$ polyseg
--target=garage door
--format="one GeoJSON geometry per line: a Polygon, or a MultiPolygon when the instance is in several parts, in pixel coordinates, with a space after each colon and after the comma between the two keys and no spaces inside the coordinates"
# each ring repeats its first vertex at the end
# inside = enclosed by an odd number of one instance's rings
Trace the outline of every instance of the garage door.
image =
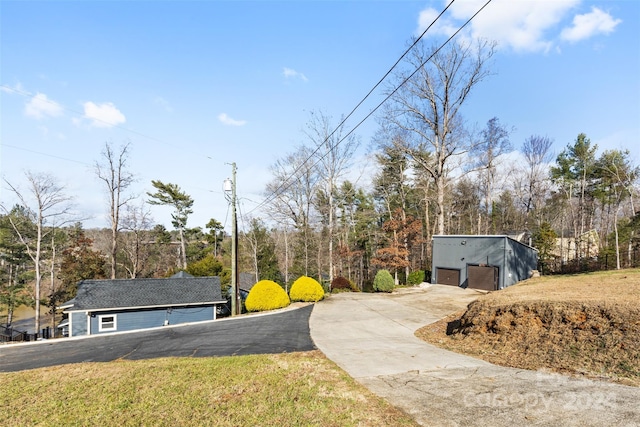
{"type": "Polygon", "coordinates": [[[438,284],[458,286],[460,285],[460,270],[456,269],[436,268],[436,283],[438,284]]]}
{"type": "Polygon", "coordinates": [[[490,266],[468,266],[468,287],[470,288],[492,291],[498,289],[498,268],[490,266]]]}

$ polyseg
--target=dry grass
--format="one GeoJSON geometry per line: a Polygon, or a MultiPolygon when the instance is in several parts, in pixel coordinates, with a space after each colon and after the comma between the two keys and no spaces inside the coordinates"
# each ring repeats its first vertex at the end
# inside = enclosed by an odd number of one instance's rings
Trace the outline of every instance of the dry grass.
{"type": "Polygon", "coordinates": [[[2,414],[0,420],[1,426],[80,426],[93,425],[116,426],[164,426],[197,425],[236,426],[417,426],[411,418],[365,389],[317,351],[300,353],[212,358],[179,358],[75,364],[11,373],[0,373],[2,414]]]}
{"type": "Polygon", "coordinates": [[[544,369],[625,383],[631,385],[640,386],[640,269],[565,276],[549,276],[529,280],[501,291],[488,294],[471,303],[466,310],[420,329],[415,334],[424,340],[448,349],[480,358],[499,365],[530,369],[544,369]]]}

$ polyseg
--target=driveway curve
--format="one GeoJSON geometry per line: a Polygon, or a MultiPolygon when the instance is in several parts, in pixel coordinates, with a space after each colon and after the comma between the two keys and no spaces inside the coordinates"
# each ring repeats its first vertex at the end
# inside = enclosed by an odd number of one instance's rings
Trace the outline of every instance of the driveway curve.
{"type": "Polygon", "coordinates": [[[416,330],[464,307],[480,295],[477,291],[441,285],[428,285],[420,288],[402,289],[391,294],[345,293],[334,295],[316,304],[310,318],[311,335],[318,349],[364,386],[414,417],[419,424],[427,426],[510,426],[640,426],[639,398],[640,389],[606,382],[581,379],[545,372],[500,367],[481,360],[444,350],[424,342],[413,335],[416,330]]]}
{"type": "Polygon", "coordinates": [[[313,305],[295,306],[280,312],[244,316],[190,324],[170,326],[148,330],[78,338],[47,340],[31,343],[0,346],[0,372],[9,372],[71,363],[90,362],[105,362],[120,359],[136,360],[163,357],[202,357],[278,353],[298,351],[307,351],[316,349],[309,333],[309,318],[313,305]]]}

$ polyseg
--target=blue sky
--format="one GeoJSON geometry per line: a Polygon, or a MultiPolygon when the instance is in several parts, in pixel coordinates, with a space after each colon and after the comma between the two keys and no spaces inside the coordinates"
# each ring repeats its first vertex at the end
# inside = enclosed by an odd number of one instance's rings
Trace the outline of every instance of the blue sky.
{"type": "MultiPolygon", "coordinates": [[[[305,141],[302,131],[312,111],[321,111],[335,119],[350,112],[407,48],[409,42],[445,5],[445,1],[67,1],[1,1],[0,8],[0,165],[3,178],[24,188],[24,170],[52,173],[75,199],[87,227],[106,226],[106,196],[92,169],[107,140],[117,146],[131,142],[130,169],[139,179],[131,190],[142,195],[151,189],[151,179],[177,184],[196,200],[188,226],[204,226],[210,217],[230,225],[221,183],[231,174],[230,162],[236,162],[241,214],[251,211],[262,199],[269,166],[305,141]]],[[[482,126],[494,116],[515,129],[510,141],[517,147],[532,133],[552,137],[556,155],[582,131],[602,149],[627,148],[639,163],[640,119],[640,2],[633,0],[560,1],[493,0],[474,20],[463,37],[485,37],[499,42],[492,66],[494,75],[476,87],[462,113],[468,124],[482,126]]],[[[455,29],[478,9],[485,1],[457,0],[426,37],[435,42],[455,29]]],[[[363,167],[376,122],[372,118],[355,131],[363,143],[352,170],[363,167]]],[[[357,124],[383,97],[381,88],[345,123],[348,130],[357,124]]],[[[154,220],[170,228],[170,208],[153,207],[154,220]]],[[[3,181],[0,200],[8,206],[13,200],[3,181]]],[[[253,211],[255,217],[266,213],[253,211]]]]}

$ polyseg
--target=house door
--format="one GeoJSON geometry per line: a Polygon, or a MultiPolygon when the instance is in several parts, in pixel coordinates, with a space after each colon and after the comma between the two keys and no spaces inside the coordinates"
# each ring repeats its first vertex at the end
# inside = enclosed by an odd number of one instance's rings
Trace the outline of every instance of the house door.
{"type": "Polygon", "coordinates": [[[498,267],[490,266],[476,266],[468,265],[468,286],[469,288],[493,291],[498,289],[498,267]]]}
{"type": "Polygon", "coordinates": [[[460,286],[460,270],[456,269],[436,268],[436,284],[450,285],[455,286],[460,286]]]}

